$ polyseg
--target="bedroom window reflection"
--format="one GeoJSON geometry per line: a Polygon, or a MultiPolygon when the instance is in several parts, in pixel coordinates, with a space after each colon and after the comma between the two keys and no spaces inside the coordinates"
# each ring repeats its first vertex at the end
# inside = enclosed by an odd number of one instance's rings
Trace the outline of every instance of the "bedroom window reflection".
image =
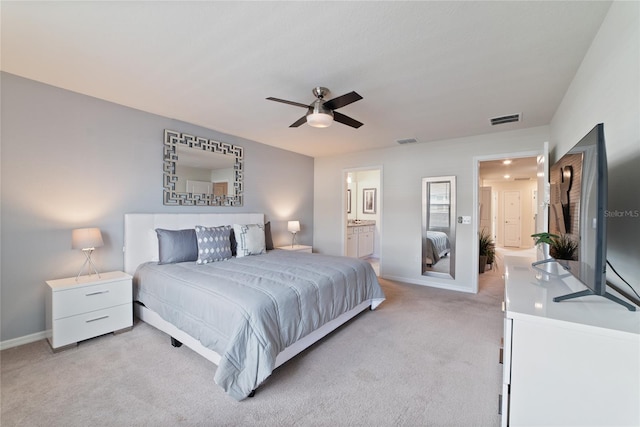
{"type": "Polygon", "coordinates": [[[431,276],[454,279],[455,275],[455,217],[456,213],[455,204],[455,176],[435,177],[423,178],[422,185],[422,275],[431,276]]]}
{"type": "Polygon", "coordinates": [[[427,207],[428,213],[428,223],[430,227],[429,230],[438,230],[436,229],[448,230],[450,223],[450,182],[433,182],[428,185],[429,197],[429,203],[427,207]]]}

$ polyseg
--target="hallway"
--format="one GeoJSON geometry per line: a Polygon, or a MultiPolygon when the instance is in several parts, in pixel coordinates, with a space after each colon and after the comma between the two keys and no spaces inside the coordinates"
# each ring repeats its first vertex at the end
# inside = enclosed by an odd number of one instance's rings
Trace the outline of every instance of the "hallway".
{"type": "Polygon", "coordinates": [[[504,287],[504,280],[503,276],[505,271],[504,266],[504,260],[506,256],[518,256],[535,258],[536,254],[536,248],[535,246],[531,248],[521,249],[512,248],[496,247],[496,252],[495,263],[492,269],[487,269],[484,273],[479,274],[478,287],[478,291],[496,286],[504,287]]]}

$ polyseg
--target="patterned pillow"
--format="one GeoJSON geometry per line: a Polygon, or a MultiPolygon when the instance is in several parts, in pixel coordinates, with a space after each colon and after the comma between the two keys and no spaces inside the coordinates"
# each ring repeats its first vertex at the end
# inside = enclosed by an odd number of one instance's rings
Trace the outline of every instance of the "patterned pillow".
{"type": "Polygon", "coordinates": [[[237,250],[236,257],[241,257],[251,255],[256,255],[266,253],[265,242],[265,233],[263,224],[246,224],[244,225],[234,224],[233,228],[234,230],[235,238],[237,242],[237,250]]]}
{"type": "Polygon", "coordinates": [[[212,262],[221,261],[232,258],[230,235],[232,228],[231,226],[208,227],[200,226],[196,226],[195,231],[197,239],[198,253],[197,264],[206,264],[212,262]]]}

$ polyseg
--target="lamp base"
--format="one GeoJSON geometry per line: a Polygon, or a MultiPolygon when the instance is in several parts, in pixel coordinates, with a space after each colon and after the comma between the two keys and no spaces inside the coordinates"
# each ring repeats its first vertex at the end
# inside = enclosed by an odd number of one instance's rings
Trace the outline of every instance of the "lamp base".
{"type": "Polygon", "coordinates": [[[93,274],[92,271],[95,272],[99,279],[101,277],[95,265],[92,261],[91,259],[91,255],[93,251],[93,249],[86,249],[88,250],[83,250],[83,252],[86,258],[76,278],[76,281],[78,281],[80,276],[82,273],[86,265],[88,264],[88,271],[90,277],[93,274]]]}
{"type": "Polygon", "coordinates": [[[292,232],[292,249],[295,245],[296,233],[294,232],[292,232]]]}

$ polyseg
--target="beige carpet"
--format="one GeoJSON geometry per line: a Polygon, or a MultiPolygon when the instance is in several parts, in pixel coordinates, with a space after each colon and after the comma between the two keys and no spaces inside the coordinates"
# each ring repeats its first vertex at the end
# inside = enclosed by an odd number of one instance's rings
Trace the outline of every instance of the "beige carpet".
{"type": "Polygon", "coordinates": [[[473,295],[381,280],[387,299],[375,312],[367,311],[280,368],[258,390],[255,397],[238,403],[226,395],[212,380],[216,367],[186,347],[172,348],[168,336],[141,322],[136,323],[132,331],[118,335],[107,335],[83,342],[77,348],[53,354],[45,340],[1,351],[1,426],[160,426],[189,425],[333,426],[337,425],[416,426],[499,426],[498,401],[501,379],[501,367],[498,363],[498,349],[502,331],[502,288],[499,270],[481,274],[481,293],[473,295]]]}

